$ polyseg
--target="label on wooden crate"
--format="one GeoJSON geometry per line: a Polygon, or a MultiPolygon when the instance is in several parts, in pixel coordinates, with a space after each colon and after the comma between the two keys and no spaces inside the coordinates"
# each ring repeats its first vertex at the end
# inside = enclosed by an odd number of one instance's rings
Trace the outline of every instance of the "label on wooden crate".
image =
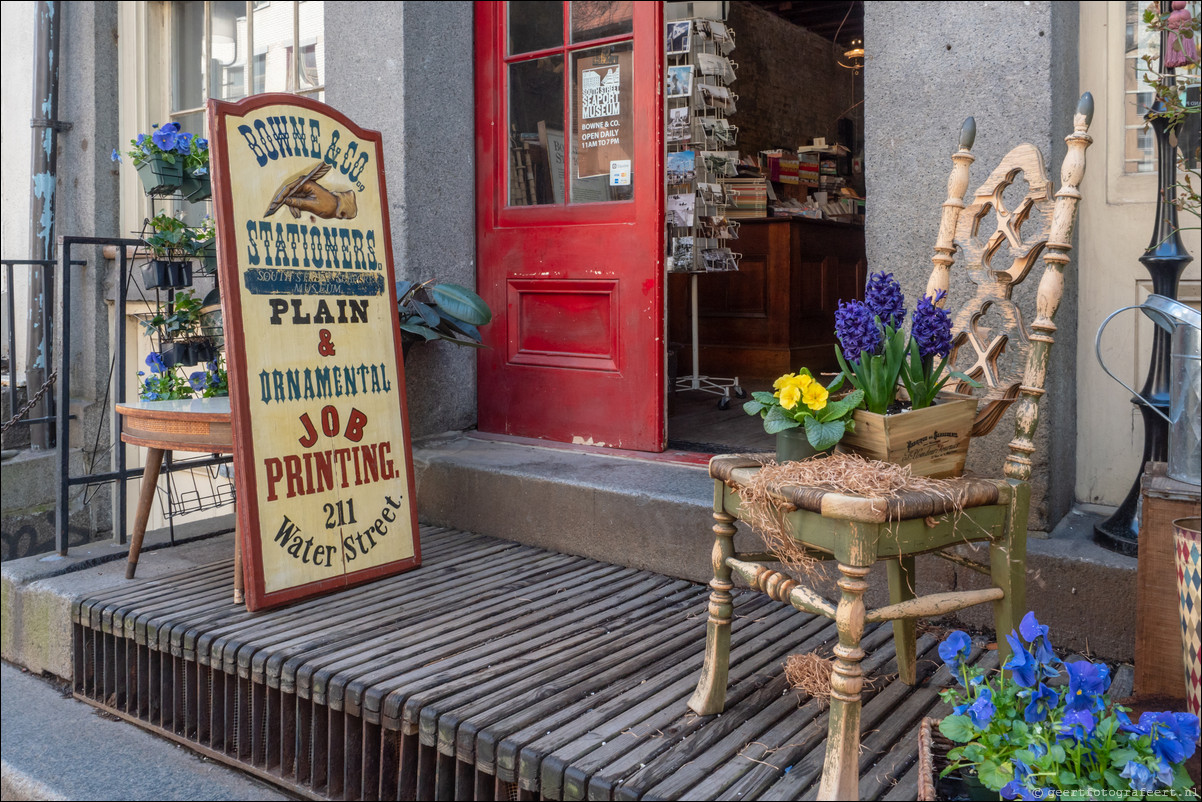
{"type": "Polygon", "coordinates": [[[209,101],[213,193],[217,219],[220,283],[230,381],[239,539],[245,560],[248,608],[256,610],[402,571],[420,564],[402,358],[380,133],[363,129],[327,105],[292,95],[266,94],[235,103],[209,101]]]}

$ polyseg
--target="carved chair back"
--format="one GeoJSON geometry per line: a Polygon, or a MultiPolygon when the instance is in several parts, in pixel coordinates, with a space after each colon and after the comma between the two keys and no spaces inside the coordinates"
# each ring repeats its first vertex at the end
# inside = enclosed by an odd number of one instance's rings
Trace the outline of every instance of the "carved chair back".
{"type": "MultiPolygon", "coordinates": [[[[926,295],[934,298],[939,291],[948,291],[957,255],[974,293],[953,316],[953,345],[948,364],[983,384],[973,436],[991,432],[1011,404],[1017,403],[1014,439],[1010,443],[1004,470],[1006,477],[1025,481],[1030,477],[1039,399],[1044,394],[1049,354],[1056,329],[1053,320],[1063,295],[1065,265],[1069,262],[1073,227],[1081,196],[1078,187],[1085,171],[1085,151],[1093,140],[1087,133],[1093,111],[1092,96],[1084,94],[1074,117],[1074,131],[1065,140],[1069,148],[1061,168],[1061,188],[1054,193],[1038,148],[1026,143],[1011,150],[974,194],[967,207],[963,197],[968,186],[975,126],[971,117],[965,123],[949,182],[926,295]],[[1024,314],[1014,296],[1015,288],[1034,272],[1040,273],[1034,315],[1024,314]],[[1022,175],[1028,188],[1022,198],[1007,200],[1007,191],[1022,175]],[[1033,270],[1042,261],[1042,271],[1033,270]]],[[[967,393],[971,386],[961,383],[956,390],[967,393]]]]}

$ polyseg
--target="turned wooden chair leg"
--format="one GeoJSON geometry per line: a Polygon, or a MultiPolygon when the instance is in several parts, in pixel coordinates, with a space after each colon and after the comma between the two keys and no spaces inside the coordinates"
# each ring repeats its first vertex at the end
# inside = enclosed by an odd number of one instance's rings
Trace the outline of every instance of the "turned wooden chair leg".
{"type": "Polygon", "coordinates": [[[1003,665],[1010,657],[1010,648],[1005,636],[1017,628],[1026,611],[1025,588],[1025,561],[1030,489],[1026,482],[1015,485],[1001,536],[990,543],[991,576],[994,586],[1004,590],[1004,596],[993,603],[995,627],[999,661],[1003,665]]]}
{"type": "Polygon", "coordinates": [[[712,555],[714,577],[710,583],[711,593],[709,598],[706,649],[701,675],[695,692],[687,705],[699,715],[719,714],[724,709],[728,678],[730,641],[733,612],[731,569],[725,561],[734,555],[733,537],[736,532],[734,517],[722,511],[714,511],[713,516],[717,522],[713,528],[715,539],[712,555]]]}
{"type": "MultiPolygon", "coordinates": [[[[893,621],[894,640],[899,676],[904,683],[912,685],[916,682],[916,619],[898,619],[893,621]]],[[[888,579],[891,605],[915,598],[915,556],[901,556],[887,562],[888,579]]]]}
{"type": "Polygon", "coordinates": [[[868,586],[865,578],[871,569],[839,564],[838,569],[844,575],[837,581],[842,593],[836,614],[839,642],[834,651],[836,659],[832,668],[828,733],[824,766],[818,796],[819,800],[854,800],[859,798],[858,786],[861,698],[863,675],[861,664],[864,654],[861,645],[866,613],[863,596],[868,586]]]}

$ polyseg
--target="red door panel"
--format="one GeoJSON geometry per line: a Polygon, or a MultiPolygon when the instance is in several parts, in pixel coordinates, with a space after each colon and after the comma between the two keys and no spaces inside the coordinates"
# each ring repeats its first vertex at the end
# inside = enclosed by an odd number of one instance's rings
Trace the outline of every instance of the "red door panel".
{"type": "Polygon", "coordinates": [[[663,21],[660,3],[562,3],[562,34],[526,15],[532,7],[555,12],[560,3],[476,3],[478,290],[494,311],[494,323],[484,329],[486,348],[479,353],[479,425],[480,431],[645,451],[661,451],[665,446],[662,235],[663,227],[661,78],[663,21]],[[620,186],[622,157],[631,162],[629,185],[620,186]],[[559,110],[531,115],[525,106],[534,103],[559,110]],[[529,42],[530,52],[513,54],[514,42],[529,42]],[[624,152],[604,147],[615,140],[624,152]]]}

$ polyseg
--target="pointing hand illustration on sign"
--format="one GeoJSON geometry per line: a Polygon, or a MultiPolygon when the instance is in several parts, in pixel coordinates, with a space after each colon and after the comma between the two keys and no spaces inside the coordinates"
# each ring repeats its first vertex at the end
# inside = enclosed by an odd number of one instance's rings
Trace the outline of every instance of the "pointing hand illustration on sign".
{"type": "Polygon", "coordinates": [[[340,191],[331,191],[317,182],[331,170],[330,164],[319,163],[313,168],[286,181],[277,191],[264,216],[271,216],[282,206],[287,206],[294,218],[299,218],[302,212],[309,212],[324,219],[351,219],[357,215],[356,193],[352,190],[340,191]]]}

